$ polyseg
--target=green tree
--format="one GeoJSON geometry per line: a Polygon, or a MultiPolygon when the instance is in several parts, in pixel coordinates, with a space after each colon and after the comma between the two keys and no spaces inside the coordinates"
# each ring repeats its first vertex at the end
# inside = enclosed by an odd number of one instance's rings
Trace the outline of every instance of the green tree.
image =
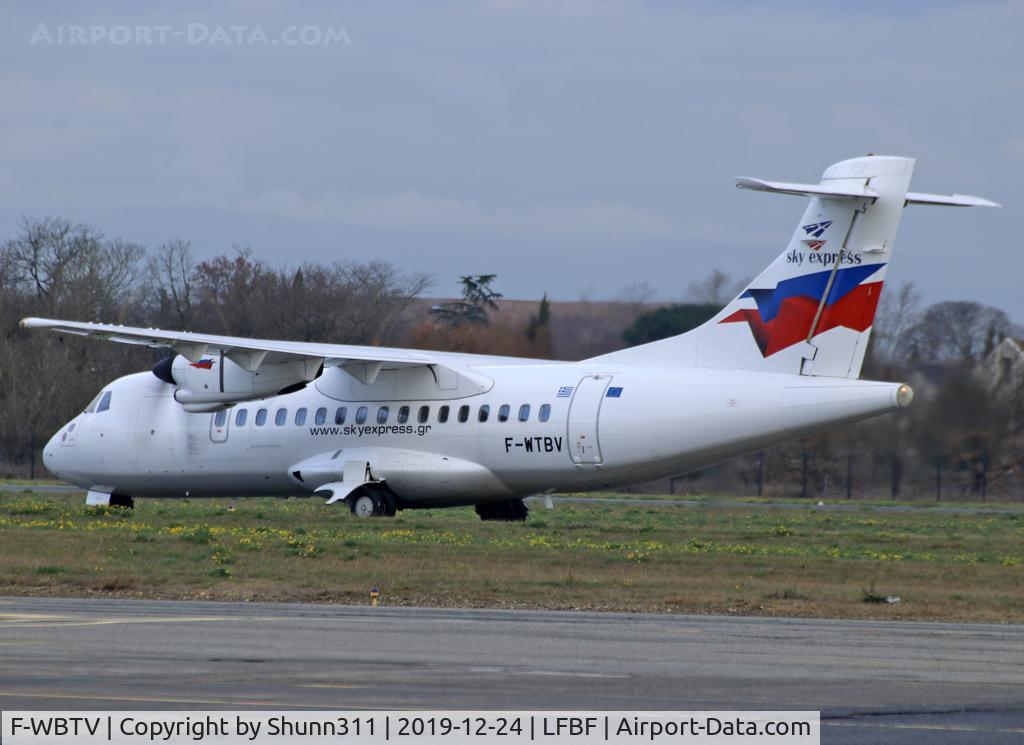
{"type": "Polygon", "coordinates": [[[684,333],[706,322],[721,310],[721,306],[714,303],[685,303],[661,307],[641,314],[623,333],[623,340],[630,345],[637,345],[666,338],[684,333]]]}
{"type": "Polygon", "coordinates": [[[488,311],[498,309],[497,301],[504,296],[491,287],[496,277],[495,273],[485,275],[465,275],[460,277],[462,288],[462,299],[435,306],[432,310],[434,317],[453,326],[459,326],[468,323],[486,326],[489,322],[488,311]]]}
{"type": "Polygon", "coordinates": [[[546,292],[541,300],[536,314],[532,315],[525,331],[525,335],[530,344],[530,352],[531,356],[546,358],[552,358],[554,354],[551,324],[551,308],[546,292]]]}
{"type": "Polygon", "coordinates": [[[540,332],[548,327],[550,323],[550,305],[546,292],[542,298],[536,315],[532,316],[526,330],[526,336],[532,343],[536,340],[540,332]]]}

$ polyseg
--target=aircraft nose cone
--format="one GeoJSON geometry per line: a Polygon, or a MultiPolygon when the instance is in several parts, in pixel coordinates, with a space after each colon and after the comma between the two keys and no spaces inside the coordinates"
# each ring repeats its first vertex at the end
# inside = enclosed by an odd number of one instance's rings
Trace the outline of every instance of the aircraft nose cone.
{"type": "Polygon", "coordinates": [[[61,474],[58,454],[60,451],[59,443],[61,432],[58,432],[47,442],[43,449],[42,459],[45,467],[52,474],[58,478],[63,478],[61,474]]]}

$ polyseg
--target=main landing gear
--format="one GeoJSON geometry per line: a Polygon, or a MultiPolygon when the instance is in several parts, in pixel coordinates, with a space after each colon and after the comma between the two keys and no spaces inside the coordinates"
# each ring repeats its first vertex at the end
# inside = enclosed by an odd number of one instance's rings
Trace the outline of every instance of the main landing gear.
{"type": "Polygon", "coordinates": [[[475,510],[483,521],[525,521],[528,514],[529,509],[522,499],[515,499],[506,501],[477,504],[475,510]]]}
{"type": "Polygon", "coordinates": [[[358,517],[364,518],[371,517],[393,517],[397,511],[397,504],[393,495],[388,491],[383,489],[363,488],[351,497],[349,501],[352,513],[358,517]]]}

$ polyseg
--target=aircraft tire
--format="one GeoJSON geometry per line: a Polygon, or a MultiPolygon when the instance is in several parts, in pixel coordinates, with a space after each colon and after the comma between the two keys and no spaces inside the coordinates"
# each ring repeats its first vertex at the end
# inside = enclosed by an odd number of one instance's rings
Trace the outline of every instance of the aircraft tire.
{"type": "Polygon", "coordinates": [[[384,504],[384,515],[390,517],[396,516],[397,511],[397,502],[394,496],[388,491],[383,491],[378,493],[384,504]]]}
{"type": "Polygon", "coordinates": [[[351,504],[352,513],[356,516],[362,518],[374,517],[382,515],[384,511],[382,500],[376,495],[368,490],[364,490],[354,498],[351,504]]]}
{"type": "Polygon", "coordinates": [[[359,518],[376,517],[390,517],[395,515],[397,510],[395,501],[391,495],[375,489],[364,489],[351,500],[351,512],[359,518]]]}

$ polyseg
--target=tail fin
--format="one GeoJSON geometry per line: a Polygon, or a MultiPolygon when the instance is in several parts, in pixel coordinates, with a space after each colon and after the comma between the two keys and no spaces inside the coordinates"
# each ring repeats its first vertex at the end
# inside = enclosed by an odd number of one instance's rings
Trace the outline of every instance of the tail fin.
{"type": "Polygon", "coordinates": [[[784,252],[714,318],[689,333],[604,356],[603,360],[853,378],[859,375],[903,207],[909,203],[967,206],[998,206],[979,197],[915,194],[908,191],[915,160],[901,157],[869,156],[840,162],[828,168],[817,185],[737,179],[739,188],[807,196],[811,199],[784,252]]]}

